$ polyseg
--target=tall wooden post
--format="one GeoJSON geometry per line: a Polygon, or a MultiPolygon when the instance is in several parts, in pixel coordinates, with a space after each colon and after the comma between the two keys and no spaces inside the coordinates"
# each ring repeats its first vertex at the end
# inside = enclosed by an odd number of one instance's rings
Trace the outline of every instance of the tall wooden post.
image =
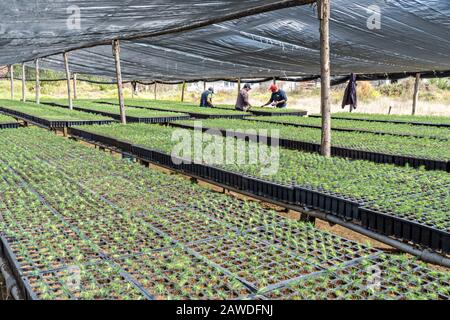
{"type": "Polygon", "coordinates": [[[124,101],[123,92],[123,87],[121,70],[120,57],[120,45],[119,40],[113,40],[112,43],[112,48],[115,61],[116,75],[118,91],[118,95],[120,110],[121,122],[122,124],[126,124],[126,118],[124,101]]]}
{"type": "Polygon", "coordinates": [[[10,85],[11,95],[11,100],[14,100],[14,66],[13,64],[9,66],[10,85]]]}
{"type": "Polygon", "coordinates": [[[186,81],[183,81],[182,87],[181,102],[184,102],[185,91],[186,87],[186,81]]]}
{"type": "Polygon", "coordinates": [[[39,59],[36,59],[35,62],[35,92],[36,94],[35,101],[38,105],[40,102],[40,85],[39,68],[39,59]]]}
{"type": "Polygon", "coordinates": [[[157,83],[155,80],[154,85],[154,100],[157,100],[157,83]]]}
{"type": "Polygon", "coordinates": [[[238,96],[241,90],[241,78],[239,78],[238,77],[237,82],[238,96]]]}
{"type": "Polygon", "coordinates": [[[420,73],[417,73],[415,79],[414,93],[413,98],[412,115],[415,115],[416,113],[417,106],[418,100],[419,91],[420,83],[420,77],[421,77],[420,73]]]}
{"type": "Polygon", "coordinates": [[[22,102],[25,102],[26,100],[26,72],[25,63],[22,63],[22,78],[21,76],[22,84],[22,102]]]}
{"type": "Polygon", "coordinates": [[[77,100],[77,73],[73,73],[73,99],[76,100],[77,100]]]}
{"type": "Polygon", "coordinates": [[[206,81],[203,81],[203,91],[206,91],[206,81]]]}
{"type": "Polygon", "coordinates": [[[64,62],[66,75],[67,85],[67,93],[69,105],[69,109],[72,110],[73,110],[73,104],[71,92],[71,79],[69,66],[68,57],[68,53],[64,51],[63,56],[64,62]]]}
{"type": "Polygon", "coordinates": [[[331,117],[330,94],[330,59],[329,36],[330,0],[318,0],[318,10],[320,22],[321,63],[321,104],[322,126],[321,149],[321,154],[327,157],[331,157],[331,117]]]}

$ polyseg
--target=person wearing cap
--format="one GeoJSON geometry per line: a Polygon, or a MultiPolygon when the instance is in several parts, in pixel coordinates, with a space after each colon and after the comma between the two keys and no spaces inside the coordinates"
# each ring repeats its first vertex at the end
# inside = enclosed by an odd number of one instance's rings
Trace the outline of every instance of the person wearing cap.
{"type": "Polygon", "coordinates": [[[214,89],[211,87],[204,91],[201,96],[200,107],[214,107],[213,103],[212,102],[212,98],[214,93],[214,89]]]}
{"type": "Polygon", "coordinates": [[[237,110],[241,111],[245,111],[249,110],[252,106],[249,102],[249,92],[251,89],[250,83],[249,85],[247,82],[239,92],[236,103],[235,108],[237,110]]]}
{"type": "Polygon", "coordinates": [[[287,101],[288,99],[286,93],[282,90],[277,87],[277,85],[273,84],[269,87],[269,89],[272,93],[270,100],[265,104],[261,107],[264,107],[270,105],[274,106],[278,108],[286,108],[287,106],[287,101]]]}

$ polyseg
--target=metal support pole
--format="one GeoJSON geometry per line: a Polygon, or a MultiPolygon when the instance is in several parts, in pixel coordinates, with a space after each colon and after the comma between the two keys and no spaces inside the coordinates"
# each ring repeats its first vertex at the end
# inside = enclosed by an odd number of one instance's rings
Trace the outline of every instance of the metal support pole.
{"type": "Polygon", "coordinates": [[[66,51],[63,55],[64,62],[66,75],[67,85],[67,93],[69,105],[69,109],[72,110],[73,110],[73,105],[71,91],[71,85],[70,81],[71,79],[69,65],[68,58],[68,54],[66,51]]]}
{"type": "Polygon", "coordinates": [[[123,92],[123,87],[121,70],[120,57],[120,45],[119,40],[113,40],[112,42],[113,56],[114,54],[116,73],[118,91],[118,95],[120,110],[121,122],[122,124],[126,124],[126,118],[124,101],[123,92]]]}
{"type": "Polygon", "coordinates": [[[26,100],[26,72],[25,63],[22,63],[22,95],[22,101],[25,102],[26,100]]]}
{"type": "Polygon", "coordinates": [[[13,64],[9,66],[10,85],[11,96],[11,100],[14,100],[14,66],[13,64]]]}
{"type": "Polygon", "coordinates": [[[416,113],[418,100],[420,83],[420,77],[421,77],[420,73],[417,73],[415,79],[414,93],[413,98],[412,115],[415,115],[416,113]]]}
{"type": "Polygon", "coordinates": [[[35,62],[35,74],[36,72],[35,79],[35,92],[36,94],[35,101],[38,105],[40,102],[40,85],[39,68],[39,59],[36,59],[35,62]]]}
{"type": "Polygon", "coordinates": [[[327,157],[331,157],[331,117],[330,94],[330,59],[329,36],[330,0],[318,0],[318,10],[320,22],[321,64],[321,104],[322,126],[321,149],[321,154],[327,157]]]}

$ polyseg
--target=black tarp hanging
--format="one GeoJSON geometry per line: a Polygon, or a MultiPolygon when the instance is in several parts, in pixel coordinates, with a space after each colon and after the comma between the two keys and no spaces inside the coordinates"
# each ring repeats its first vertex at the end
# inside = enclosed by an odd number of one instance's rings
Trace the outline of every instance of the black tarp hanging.
{"type": "Polygon", "coordinates": [[[348,104],[350,107],[350,113],[353,110],[357,108],[357,90],[356,75],[352,73],[350,76],[350,79],[346,89],[344,95],[342,103],[342,108],[344,109],[348,104]]]}
{"type": "MultiPolygon", "coordinates": [[[[258,14],[235,20],[218,23],[188,31],[140,39],[121,41],[121,59],[124,80],[150,81],[155,80],[167,82],[218,79],[292,77],[306,77],[317,76],[320,72],[318,20],[316,9],[308,5],[258,14]]],[[[26,60],[121,35],[127,36],[150,32],[158,32],[181,26],[210,17],[216,17],[254,7],[282,2],[269,0],[229,1],[170,0],[166,1],[137,0],[122,2],[109,0],[61,1],[40,0],[37,8],[33,7],[33,1],[0,2],[0,31],[0,64],[19,63],[26,60]],[[80,29],[66,29],[67,14],[66,9],[68,4],[78,6],[80,10],[80,29]]],[[[330,37],[332,75],[373,74],[438,71],[450,71],[450,37],[450,0],[362,0],[358,1],[342,0],[333,0],[331,6],[330,37]],[[378,18],[380,23],[368,24],[378,18]]],[[[111,78],[115,76],[109,44],[71,52],[71,69],[80,74],[102,75],[111,78]]],[[[64,70],[58,55],[47,59],[41,59],[43,68],[64,70]]]]}

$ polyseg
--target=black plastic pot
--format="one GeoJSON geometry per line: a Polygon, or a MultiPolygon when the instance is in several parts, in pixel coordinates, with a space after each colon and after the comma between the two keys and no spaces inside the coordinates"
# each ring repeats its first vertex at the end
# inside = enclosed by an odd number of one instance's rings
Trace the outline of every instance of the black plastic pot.
{"type": "Polygon", "coordinates": [[[19,128],[20,126],[20,124],[18,123],[0,123],[0,130],[3,129],[10,129],[19,128]]]}
{"type": "Polygon", "coordinates": [[[436,250],[440,250],[446,253],[450,253],[450,233],[411,221],[383,213],[367,208],[360,208],[361,220],[362,226],[368,229],[388,236],[392,236],[416,243],[436,250]]]}

